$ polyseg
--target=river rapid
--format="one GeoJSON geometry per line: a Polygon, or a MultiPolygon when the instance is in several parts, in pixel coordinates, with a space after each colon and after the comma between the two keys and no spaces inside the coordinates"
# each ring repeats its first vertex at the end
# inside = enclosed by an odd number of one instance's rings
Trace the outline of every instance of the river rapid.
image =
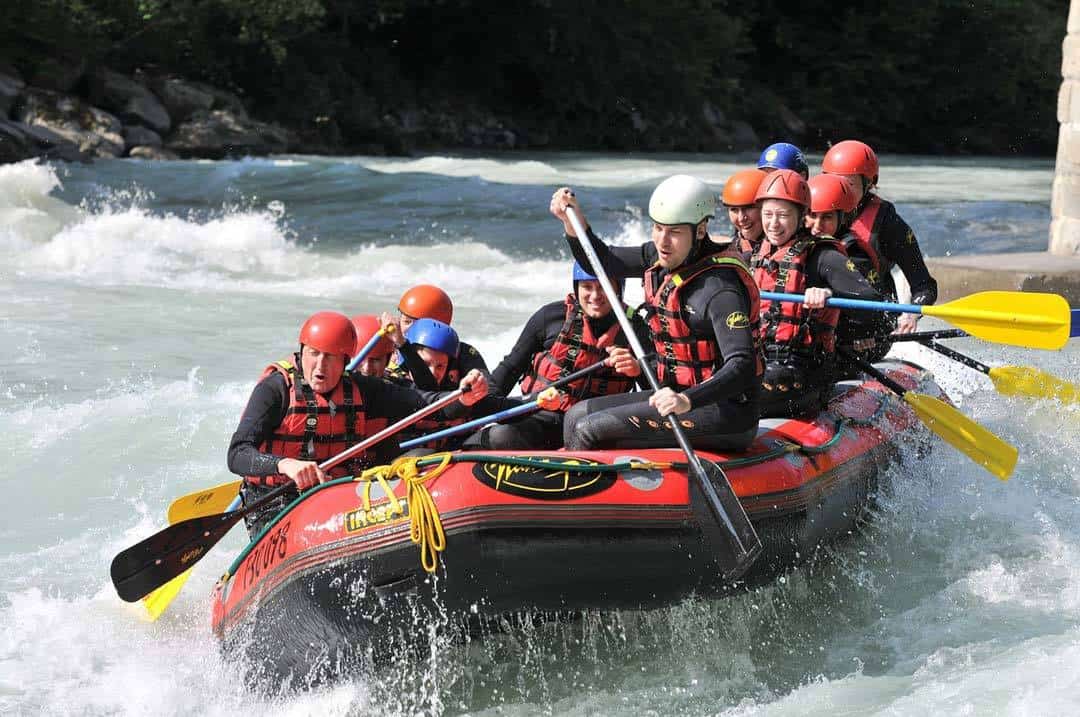
{"type": "MultiPolygon", "coordinates": [[[[353,314],[392,309],[404,288],[420,282],[442,285],[455,299],[455,327],[495,367],[532,311],[569,291],[570,260],[547,202],[554,187],[572,184],[597,232],[622,245],[648,240],[643,209],[656,182],[674,172],[694,173],[716,187],[752,157],[546,154],[403,159],[294,157],[218,162],[99,161],[91,165],[0,165],[0,341],[10,351],[0,371],[0,433],[8,446],[0,470],[0,713],[80,715],[384,714],[601,715],[1076,714],[1080,700],[1080,409],[998,396],[984,377],[913,345],[897,352],[930,367],[963,411],[1021,449],[1012,480],[1001,483],[946,446],[891,472],[892,487],[863,531],[772,585],[722,601],[697,601],[652,613],[594,613],[560,624],[508,624],[509,632],[460,646],[437,641],[428,658],[297,695],[255,696],[244,685],[242,667],[223,660],[209,626],[209,592],[244,542],[237,528],[202,561],[169,611],[155,624],[116,597],[107,574],[113,555],[160,528],[172,498],[232,479],[224,464],[227,443],[261,368],[294,350],[298,325],[313,311],[330,308],[353,314]]],[[[1053,165],[1045,160],[882,158],[882,195],[896,203],[928,255],[1044,250],[1053,165]]],[[[962,340],[949,344],[990,364],[1034,365],[1072,381],[1080,380],[1080,342],[1053,354],[962,340]]]]}

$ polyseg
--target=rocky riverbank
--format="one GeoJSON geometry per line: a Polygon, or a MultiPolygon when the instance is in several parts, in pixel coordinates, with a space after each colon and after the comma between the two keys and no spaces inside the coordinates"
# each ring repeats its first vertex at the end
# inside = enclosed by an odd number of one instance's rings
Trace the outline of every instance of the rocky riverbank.
{"type": "MultiPolygon", "coordinates": [[[[366,142],[345,141],[337,120],[314,113],[315,120],[304,127],[291,127],[253,116],[244,100],[235,93],[167,73],[139,70],[129,76],[104,68],[52,64],[27,80],[11,65],[0,62],[0,164],[35,157],[73,161],[126,157],[151,160],[253,156],[286,153],[333,154],[406,154],[443,149],[513,150],[567,148],[574,145],[552,119],[500,117],[479,107],[436,104],[414,107],[381,108],[373,101],[355,104],[348,118],[352,137],[361,125],[366,142]]],[[[617,108],[592,131],[601,148],[672,151],[733,151],[759,149],[762,140],[748,122],[730,118],[707,102],[699,117],[674,116],[648,117],[635,108],[617,108]]],[[[789,118],[793,137],[805,129],[794,114],[781,106],[778,116],[789,118]]]]}

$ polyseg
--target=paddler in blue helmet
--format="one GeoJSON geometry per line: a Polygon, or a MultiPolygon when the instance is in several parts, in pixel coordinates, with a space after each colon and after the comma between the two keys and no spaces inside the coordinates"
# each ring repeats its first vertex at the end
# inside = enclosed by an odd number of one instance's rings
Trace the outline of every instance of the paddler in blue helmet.
{"type": "MultiPolygon", "coordinates": [[[[633,390],[640,368],[628,347],[628,343],[614,314],[615,309],[630,314],[642,340],[648,341],[648,331],[643,321],[622,304],[614,309],[596,278],[575,261],[571,274],[573,291],[562,300],[544,305],[531,316],[511,350],[492,374],[492,393],[507,395],[519,381],[522,395],[536,394],[557,380],[602,361],[605,366],[563,388],[562,400],[552,407],[511,422],[486,427],[469,438],[465,444],[467,448],[503,449],[556,449],[563,445],[563,418],[566,410],[579,401],[598,396],[623,393],[633,390]]],[[[617,286],[621,295],[624,282],[619,281],[617,286]]]]}
{"type": "Polygon", "coordinates": [[[800,174],[804,180],[809,180],[809,168],[803,153],[796,145],[786,142],[777,142],[766,147],[759,156],[758,169],[770,173],[774,171],[785,169],[794,171],[800,174]]]}

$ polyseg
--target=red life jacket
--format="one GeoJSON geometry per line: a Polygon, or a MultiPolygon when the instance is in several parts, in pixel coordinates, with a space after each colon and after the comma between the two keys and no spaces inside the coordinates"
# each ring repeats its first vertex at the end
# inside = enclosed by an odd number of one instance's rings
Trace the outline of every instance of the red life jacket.
{"type": "MultiPolygon", "coordinates": [[[[841,310],[834,308],[807,310],[804,304],[789,302],[774,302],[762,299],[762,325],[767,346],[813,349],[829,353],[835,350],[835,331],[841,310]]],[[[830,246],[846,255],[844,247],[832,238],[815,238],[806,233],[800,233],[785,245],[775,248],[768,242],[764,242],[755,260],[755,280],[762,291],[803,294],[806,288],[806,263],[812,251],[823,246],[830,246]]]]}
{"type": "MultiPolygon", "coordinates": [[[[566,299],[566,319],[552,346],[546,350],[535,354],[530,372],[523,377],[520,383],[521,392],[526,395],[537,391],[574,372],[585,368],[607,357],[606,347],[610,345],[627,345],[625,338],[619,343],[622,332],[618,321],[599,337],[595,337],[576,297],[571,293],[566,299]]],[[[605,366],[563,388],[568,395],[563,406],[563,411],[578,401],[593,397],[627,392],[633,389],[634,380],[615,372],[613,368],[605,366]]],[[[630,309],[621,307],[631,315],[630,309]]]]}
{"type": "Polygon", "coordinates": [[[673,388],[684,389],[705,381],[719,369],[721,360],[714,336],[695,335],[685,318],[681,297],[681,289],[705,271],[732,271],[746,288],[750,301],[750,316],[735,319],[745,318],[753,336],[756,359],[756,375],[764,374],[764,360],[761,349],[760,318],[760,293],[749,270],[736,251],[730,249],[710,255],[659,280],[660,266],[656,263],[643,275],[648,322],[653,338],[658,360],[658,378],[660,383],[673,388]]]}
{"type": "MultiPolygon", "coordinates": [[[[467,414],[454,419],[441,419],[429,416],[414,423],[407,431],[406,435],[411,439],[464,423],[471,419],[467,414]]],[[[385,378],[401,385],[416,387],[411,375],[403,365],[394,364],[387,369],[385,378]]],[[[453,386],[447,390],[456,390],[460,380],[460,370],[449,366],[440,386],[440,391],[444,387],[453,386]]],[[[453,440],[464,438],[464,436],[451,436],[431,442],[422,445],[427,448],[442,450],[453,440]]]]}
{"type": "Polygon", "coordinates": [[[870,284],[880,291],[889,292],[883,280],[891,269],[891,265],[883,254],[879,239],[880,233],[880,210],[883,202],[876,194],[871,196],[851,225],[843,243],[846,250],[870,284]]]}
{"type": "MultiPolygon", "coordinates": [[[[344,372],[336,387],[327,395],[316,393],[298,370],[299,358],[294,356],[293,361],[282,360],[268,366],[263,372],[260,381],[276,371],[285,378],[289,403],[284,417],[275,431],[258,449],[263,452],[298,460],[322,462],[349,448],[386,427],[387,420],[366,417],[363,397],[348,372],[344,372]]],[[[366,451],[327,472],[330,476],[339,477],[353,474],[364,462],[366,451]]],[[[252,484],[279,485],[290,481],[285,475],[275,474],[266,476],[249,476],[245,479],[252,484]]]]}

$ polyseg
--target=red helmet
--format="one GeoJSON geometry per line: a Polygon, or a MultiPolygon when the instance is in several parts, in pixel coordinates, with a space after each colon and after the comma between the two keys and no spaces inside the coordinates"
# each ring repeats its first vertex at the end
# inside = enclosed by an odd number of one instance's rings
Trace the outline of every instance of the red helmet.
{"type": "Polygon", "coordinates": [[[340,354],[351,357],[356,350],[357,336],[356,330],[349,318],[341,313],[329,311],[322,311],[314,314],[305,321],[298,336],[300,344],[311,347],[325,353],[334,354],[340,354]]]}
{"type": "MultiPolygon", "coordinates": [[[[360,351],[382,327],[380,319],[373,315],[358,315],[351,318],[357,334],[356,348],[353,355],[357,355],[360,351]]],[[[382,336],[369,353],[368,356],[378,358],[390,355],[395,349],[394,343],[386,336],[382,336]]]]}
{"type": "Polygon", "coordinates": [[[404,314],[414,319],[428,318],[437,320],[447,324],[451,323],[453,312],[453,304],[448,294],[438,287],[431,285],[419,285],[411,288],[404,293],[399,302],[398,309],[404,314]]]}
{"type": "Polygon", "coordinates": [[[729,177],[724,184],[722,198],[723,204],[730,207],[752,206],[755,202],[755,197],[762,180],[769,174],[762,170],[755,168],[738,171],[729,177]]]}
{"type": "Polygon", "coordinates": [[[811,199],[808,185],[801,175],[793,170],[776,170],[768,175],[761,184],[755,196],[755,201],[759,202],[766,199],[777,199],[789,201],[801,206],[805,209],[809,209],[811,199]]]}
{"type": "Polygon", "coordinates": [[[821,174],[810,179],[808,183],[811,195],[810,210],[815,213],[834,211],[849,213],[853,211],[857,205],[857,199],[848,179],[842,176],[830,174],[821,174]]]}
{"type": "Polygon", "coordinates": [[[824,157],[822,166],[823,172],[831,174],[860,175],[874,185],[878,183],[879,169],[879,163],[875,153],[869,146],[862,142],[854,140],[844,140],[832,146],[827,152],[824,157]]]}

